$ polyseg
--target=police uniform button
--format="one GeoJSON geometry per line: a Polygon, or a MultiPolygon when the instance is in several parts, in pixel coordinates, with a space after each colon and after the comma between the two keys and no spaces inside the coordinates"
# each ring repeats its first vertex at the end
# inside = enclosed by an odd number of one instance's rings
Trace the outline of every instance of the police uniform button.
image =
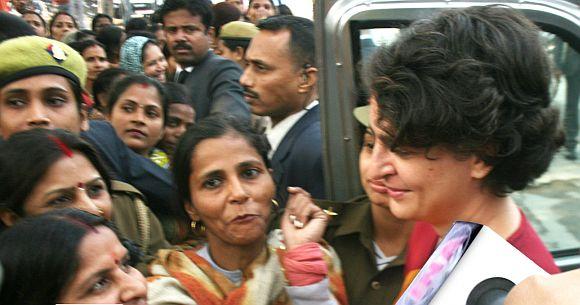
{"type": "Polygon", "coordinates": [[[371,288],[375,290],[381,289],[380,288],[381,286],[379,282],[378,281],[374,281],[372,282],[371,283],[371,288]]]}

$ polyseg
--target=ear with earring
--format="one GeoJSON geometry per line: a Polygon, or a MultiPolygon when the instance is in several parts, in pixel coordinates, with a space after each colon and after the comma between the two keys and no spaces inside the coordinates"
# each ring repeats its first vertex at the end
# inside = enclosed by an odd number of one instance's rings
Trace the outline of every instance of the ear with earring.
{"type": "Polygon", "coordinates": [[[275,199],[271,199],[272,204],[275,208],[277,211],[280,207],[279,204],[275,199]]]}
{"type": "Polygon", "coordinates": [[[202,233],[205,232],[206,228],[205,227],[201,221],[192,221],[191,223],[191,227],[193,232],[198,232],[198,231],[202,233]]]}

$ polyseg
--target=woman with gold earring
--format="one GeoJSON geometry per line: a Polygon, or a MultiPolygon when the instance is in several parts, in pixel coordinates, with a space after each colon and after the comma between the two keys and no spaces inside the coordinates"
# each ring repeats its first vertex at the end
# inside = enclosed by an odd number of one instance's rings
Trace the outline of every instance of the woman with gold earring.
{"type": "Polygon", "coordinates": [[[288,189],[291,195],[281,220],[281,230],[268,231],[277,204],[274,198],[275,188],[267,155],[269,144],[264,136],[253,132],[245,124],[232,118],[213,116],[199,122],[184,134],[176,150],[174,160],[174,174],[180,196],[196,230],[203,223],[208,241],[200,249],[180,251],[176,250],[163,250],[158,253],[158,259],[150,266],[153,276],[149,280],[148,304],[296,304],[296,300],[310,300],[323,305],[346,304],[346,297],[342,282],[340,264],[333,250],[327,246],[319,244],[329,218],[322,209],[315,205],[307,192],[298,188],[288,189]]]}

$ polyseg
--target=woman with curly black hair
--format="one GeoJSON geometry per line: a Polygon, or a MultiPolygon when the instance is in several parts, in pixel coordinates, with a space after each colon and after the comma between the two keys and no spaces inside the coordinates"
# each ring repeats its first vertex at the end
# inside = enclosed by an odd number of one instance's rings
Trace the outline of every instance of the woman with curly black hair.
{"type": "Polygon", "coordinates": [[[379,50],[368,67],[368,81],[371,89],[370,126],[367,132],[372,153],[373,173],[369,185],[383,195],[382,204],[389,208],[395,217],[419,221],[410,237],[406,264],[407,280],[411,279],[415,270],[420,268],[455,221],[459,220],[480,223],[488,226],[548,272],[555,273],[559,271],[550,254],[522,212],[507,194],[523,189],[547,170],[554,154],[563,141],[556,110],[550,107],[549,82],[550,66],[541,44],[536,26],[514,10],[502,7],[473,7],[465,9],[446,11],[431,19],[416,21],[393,45],[379,50]]]}

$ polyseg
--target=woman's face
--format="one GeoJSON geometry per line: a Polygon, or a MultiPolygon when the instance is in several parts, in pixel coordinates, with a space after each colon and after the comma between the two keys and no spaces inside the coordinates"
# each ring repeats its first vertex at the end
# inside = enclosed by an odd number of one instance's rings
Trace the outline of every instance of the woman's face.
{"type": "Polygon", "coordinates": [[[112,25],[112,22],[106,17],[99,17],[95,22],[95,24],[94,31],[98,33],[99,32],[106,27],[112,25]]]}
{"type": "Polygon", "coordinates": [[[78,249],[79,265],[76,273],[72,280],[64,289],[62,295],[58,298],[58,303],[75,304],[117,304],[146,305],[147,288],[145,279],[139,271],[129,265],[129,257],[127,249],[122,245],[113,231],[105,226],[100,226],[91,231],[82,239],[78,249]]]}
{"type": "Polygon", "coordinates": [[[99,74],[110,66],[105,51],[101,46],[95,45],[85,49],[82,54],[83,57],[87,65],[87,79],[93,81],[97,78],[99,74]]]}
{"type": "Polygon", "coordinates": [[[147,156],[149,152],[159,141],[163,135],[163,124],[164,116],[161,98],[155,86],[147,84],[132,84],[120,95],[109,116],[109,120],[119,136],[128,147],[139,154],[147,156]]]}
{"type": "Polygon", "coordinates": [[[72,31],[76,29],[74,21],[71,17],[67,15],[62,14],[57,16],[50,30],[53,38],[54,39],[59,41],[63,41],[62,40],[67,33],[72,31]]]}
{"type": "Polygon", "coordinates": [[[369,126],[364,133],[363,138],[363,142],[362,147],[359,154],[359,173],[361,181],[361,184],[370,201],[381,206],[385,206],[388,202],[389,199],[388,194],[376,191],[370,187],[370,176],[372,172],[372,166],[371,159],[375,142],[374,134],[369,126]]]}
{"type": "Polygon", "coordinates": [[[149,43],[145,48],[143,55],[143,62],[144,74],[148,76],[156,79],[161,82],[166,82],[166,73],[168,66],[166,59],[160,48],[156,45],[149,43]]]}
{"type": "Polygon", "coordinates": [[[275,8],[269,0],[254,0],[249,7],[247,12],[247,16],[252,23],[257,24],[259,20],[272,16],[276,14],[275,8]]]}
{"type": "Polygon", "coordinates": [[[44,23],[40,18],[40,17],[35,14],[31,13],[27,13],[22,16],[22,17],[28,24],[32,26],[38,36],[42,37],[46,37],[47,36],[46,29],[44,23]]]}
{"type": "Polygon", "coordinates": [[[192,170],[189,180],[189,184],[191,196],[191,204],[186,204],[186,209],[193,221],[201,220],[206,227],[210,246],[217,245],[248,246],[263,242],[269,219],[270,211],[275,190],[274,182],[262,158],[255,149],[244,138],[235,134],[229,133],[219,138],[202,140],[196,147],[190,165],[192,170]]]}
{"type": "Polygon", "coordinates": [[[474,155],[459,159],[455,154],[444,148],[439,146],[431,148],[426,155],[426,150],[407,147],[394,151],[384,144],[383,140],[388,135],[377,126],[378,114],[378,104],[371,98],[370,126],[365,137],[366,146],[361,153],[360,168],[362,183],[373,204],[381,205],[389,208],[395,217],[402,219],[420,220],[432,223],[447,223],[452,221],[462,214],[476,195],[483,192],[481,181],[489,171],[489,167],[483,165],[474,155]]]}
{"type": "Polygon", "coordinates": [[[81,152],[73,151],[72,157],[64,156],[54,163],[35,186],[24,202],[24,212],[26,216],[30,216],[42,214],[52,210],[63,208],[76,208],[110,219],[112,214],[112,202],[106,186],[105,182],[97,170],[88,159],[81,152]]]}
{"type": "Polygon", "coordinates": [[[52,74],[44,74],[26,78],[12,82],[0,89],[0,132],[5,140],[13,134],[34,128],[45,128],[49,129],[60,128],[76,133],[86,129],[88,125],[84,111],[80,110],[70,81],[63,76],[52,74]]]}

